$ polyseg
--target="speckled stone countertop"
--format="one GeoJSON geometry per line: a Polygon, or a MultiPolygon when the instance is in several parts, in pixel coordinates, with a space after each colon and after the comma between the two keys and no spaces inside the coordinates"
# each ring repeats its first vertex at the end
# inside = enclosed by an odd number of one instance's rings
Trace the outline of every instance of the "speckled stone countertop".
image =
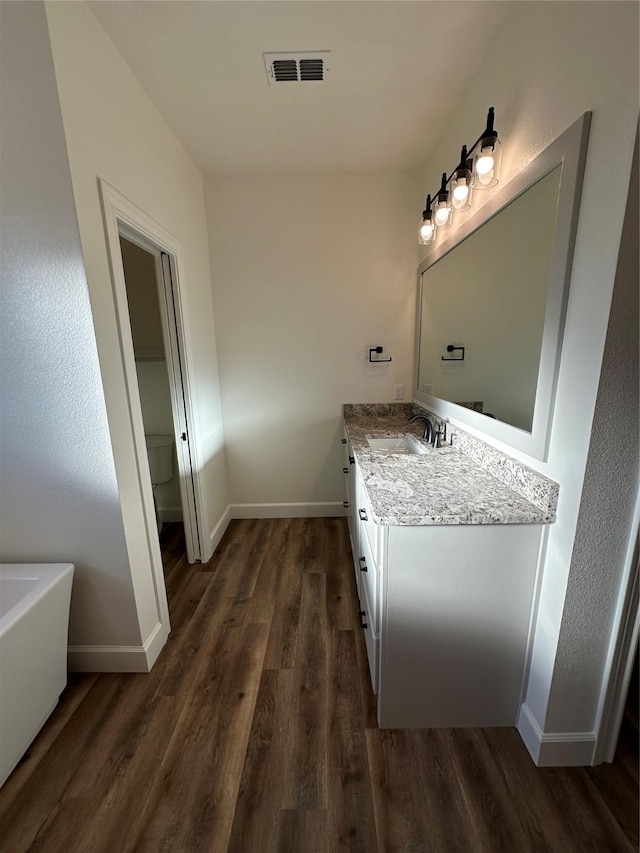
{"type": "Polygon", "coordinates": [[[346,430],[365,484],[375,521],[385,525],[423,525],[549,523],[555,520],[555,502],[557,498],[557,484],[521,465],[533,474],[534,486],[518,491],[495,477],[454,444],[430,450],[424,455],[387,454],[371,450],[366,437],[399,436],[407,433],[422,439],[424,422],[408,423],[408,419],[414,409],[411,404],[365,405],[346,404],[344,408],[346,430]],[[534,496],[542,491],[541,499],[534,503],[527,498],[533,488],[534,496]],[[544,491],[547,484],[552,498],[544,491]]]}

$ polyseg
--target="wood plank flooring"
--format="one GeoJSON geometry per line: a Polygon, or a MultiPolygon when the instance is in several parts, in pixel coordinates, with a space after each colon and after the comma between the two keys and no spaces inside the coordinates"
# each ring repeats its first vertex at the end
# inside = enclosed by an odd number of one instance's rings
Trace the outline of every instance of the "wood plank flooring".
{"type": "Polygon", "coordinates": [[[638,850],[638,776],[637,727],[622,738],[616,763],[592,768],[538,769],[532,763],[515,729],[378,730],[358,616],[345,519],[234,520],[209,564],[187,566],[180,526],[172,526],[162,540],[172,625],[170,638],[151,674],[73,675],[58,707],[0,794],[0,850],[4,853],[94,853],[192,853],[329,853],[335,851],[394,853],[574,853],[638,850]]]}

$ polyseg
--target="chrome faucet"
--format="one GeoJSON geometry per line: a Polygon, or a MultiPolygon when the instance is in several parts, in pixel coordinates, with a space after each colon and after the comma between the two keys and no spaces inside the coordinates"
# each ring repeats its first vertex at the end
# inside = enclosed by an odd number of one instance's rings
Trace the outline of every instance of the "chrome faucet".
{"type": "Polygon", "coordinates": [[[432,421],[425,415],[417,414],[410,417],[408,421],[412,423],[422,419],[425,423],[423,437],[428,443],[433,443],[434,439],[434,429],[432,421]]]}

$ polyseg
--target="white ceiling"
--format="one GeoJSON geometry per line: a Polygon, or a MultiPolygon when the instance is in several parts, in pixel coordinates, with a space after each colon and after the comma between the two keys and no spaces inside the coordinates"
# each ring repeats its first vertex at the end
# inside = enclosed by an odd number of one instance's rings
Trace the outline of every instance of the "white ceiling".
{"type": "MultiPolygon", "coordinates": [[[[242,0],[96,0],[89,4],[198,166],[206,175],[354,171],[407,170],[422,168],[432,144],[437,140],[439,124],[446,121],[490,46],[493,34],[508,12],[510,3],[471,0],[242,0]],[[323,83],[292,83],[269,87],[263,60],[264,52],[330,50],[328,80],[323,83]]],[[[484,121],[489,103],[478,105],[478,134],[484,121]]]]}

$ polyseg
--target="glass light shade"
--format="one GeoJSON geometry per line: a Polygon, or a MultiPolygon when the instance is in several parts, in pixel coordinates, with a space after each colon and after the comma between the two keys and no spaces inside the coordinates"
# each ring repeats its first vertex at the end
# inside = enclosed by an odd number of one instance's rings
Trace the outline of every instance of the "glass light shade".
{"type": "Polygon", "coordinates": [[[471,185],[473,189],[487,189],[495,186],[499,183],[500,175],[502,148],[500,140],[496,137],[490,137],[480,143],[479,150],[475,156],[473,174],[471,185]]]}
{"type": "Polygon", "coordinates": [[[438,229],[445,229],[451,227],[452,213],[450,202],[450,195],[447,191],[446,193],[439,193],[436,199],[435,206],[435,223],[438,229]]]}
{"type": "Polygon", "coordinates": [[[472,174],[469,169],[457,169],[450,184],[451,190],[450,194],[451,200],[451,204],[453,211],[464,211],[470,209],[472,190],[471,188],[472,174]]]}
{"type": "Polygon", "coordinates": [[[427,245],[433,243],[435,240],[436,229],[433,216],[430,212],[427,216],[421,219],[419,231],[419,245],[427,245]]]}

